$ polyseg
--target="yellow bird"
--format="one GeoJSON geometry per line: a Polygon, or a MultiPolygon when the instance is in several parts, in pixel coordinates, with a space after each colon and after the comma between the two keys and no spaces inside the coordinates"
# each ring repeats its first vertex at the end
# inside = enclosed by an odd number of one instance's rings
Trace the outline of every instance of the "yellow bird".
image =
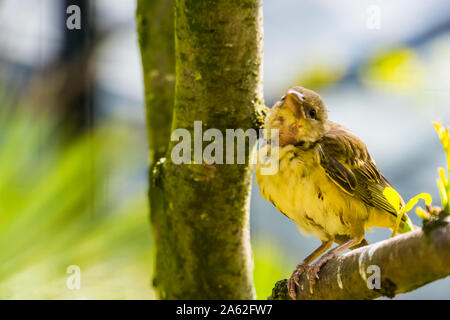
{"type": "MultiPolygon", "coordinates": [[[[265,126],[268,130],[279,129],[278,160],[278,171],[274,174],[263,174],[261,162],[255,166],[256,179],[263,197],[274,204],[277,209],[295,222],[300,231],[313,234],[322,241],[321,246],[303,260],[296,268],[288,282],[288,287],[291,298],[295,299],[299,278],[305,272],[309,280],[311,289],[320,269],[326,262],[335,257],[341,252],[359,245],[367,244],[364,238],[365,231],[373,227],[395,228],[397,211],[383,194],[384,189],[392,186],[378,170],[365,145],[358,137],[342,126],[328,120],[326,107],[318,94],[302,87],[295,86],[290,88],[286,94],[273,106],[266,119],[265,126]],[[329,250],[335,241],[339,246],[329,250]],[[321,255],[317,262],[310,264],[321,255]]],[[[399,232],[409,232],[413,227],[406,213],[402,218],[399,232]]],[[[268,152],[261,148],[258,152],[268,152]]]]}

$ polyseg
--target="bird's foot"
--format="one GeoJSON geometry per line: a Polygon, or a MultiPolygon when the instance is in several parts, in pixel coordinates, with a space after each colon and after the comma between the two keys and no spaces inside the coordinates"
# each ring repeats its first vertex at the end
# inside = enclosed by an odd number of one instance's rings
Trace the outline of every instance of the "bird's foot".
{"type": "Polygon", "coordinates": [[[308,267],[306,274],[309,284],[310,293],[313,294],[313,288],[316,281],[319,277],[318,273],[319,273],[321,268],[330,260],[336,257],[336,253],[332,251],[331,251],[320,257],[318,261],[308,267]]]}
{"type": "Polygon", "coordinates": [[[294,271],[288,281],[288,289],[289,295],[292,300],[296,300],[297,290],[296,290],[299,285],[299,280],[301,275],[306,272],[309,268],[308,264],[304,262],[300,262],[302,263],[299,263],[294,271]]]}

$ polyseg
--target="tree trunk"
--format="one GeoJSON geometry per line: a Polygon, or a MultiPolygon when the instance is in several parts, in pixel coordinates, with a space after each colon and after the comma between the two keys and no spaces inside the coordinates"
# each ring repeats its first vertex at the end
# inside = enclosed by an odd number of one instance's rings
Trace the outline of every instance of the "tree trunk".
{"type": "MultiPolygon", "coordinates": [[[[249,230],[249,207],[251,180],[251,173],[249,164],[183,164],[177,165],[172,162],[170,155],[175,142],[169,143],[169,115],[172,102],[173,90],[168,81],[173,61],[170,49],[173,41],[170,28],[172,1],[150,1],[139,0],[137,13],[141,50],[143,59],[151,159],[150,188],[151,217],[155,240],[156,259],[154,283],[161,298],[174,299],[254,299],[255,295],[252,280],[252,263],[249,230]]],[[[225,137],[225,129],[247,129],[255,127],[258,121],[257,111],[263,107],[262,86],[262,9],[260,0],[231,1],[227,0],[208,1],[190,0],[177,0],[175,6],[175,48],[176,74],[172,129],[186,128],[194,138],[194,121],[202,121],[203,129],[218,128],[225,137]]],[[[191,143],[191,154],[194,155],[194,143],[191,143]]]]}

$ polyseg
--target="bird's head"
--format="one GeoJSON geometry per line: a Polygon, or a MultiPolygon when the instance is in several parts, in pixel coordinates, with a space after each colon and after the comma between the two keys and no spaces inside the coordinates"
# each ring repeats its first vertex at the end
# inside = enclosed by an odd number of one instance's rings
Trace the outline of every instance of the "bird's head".
{"type": "Polygon", "coordinates": [[[301,148],[307,148],[322,138],[325,133],[325,124],[327,120],[327,111],[321,97],[316,93],[303,87],[295,86],[288,89],[287,93],[273,106],[266,120],[265,127],[269,129],[279,129],[279,146],[294,145],[301,148]]]}

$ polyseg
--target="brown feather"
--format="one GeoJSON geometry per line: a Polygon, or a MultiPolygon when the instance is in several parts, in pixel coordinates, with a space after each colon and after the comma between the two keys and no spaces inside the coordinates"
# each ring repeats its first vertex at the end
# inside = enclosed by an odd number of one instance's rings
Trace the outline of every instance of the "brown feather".
{"type": "Polygon", "coordinates": [[[386,187],[392,187],[385,177],[378,170],[369,153],[365,144],[355,135],[343,127],[330,121],[327,121],[328,131],[321,140],[319,144],[318,153],[321,165],[329,178],[343,190],[349,194],[359,198],[368,205],[387,212],[395,216],[397,212],[384,196],[383,192],[386,187]]]}

